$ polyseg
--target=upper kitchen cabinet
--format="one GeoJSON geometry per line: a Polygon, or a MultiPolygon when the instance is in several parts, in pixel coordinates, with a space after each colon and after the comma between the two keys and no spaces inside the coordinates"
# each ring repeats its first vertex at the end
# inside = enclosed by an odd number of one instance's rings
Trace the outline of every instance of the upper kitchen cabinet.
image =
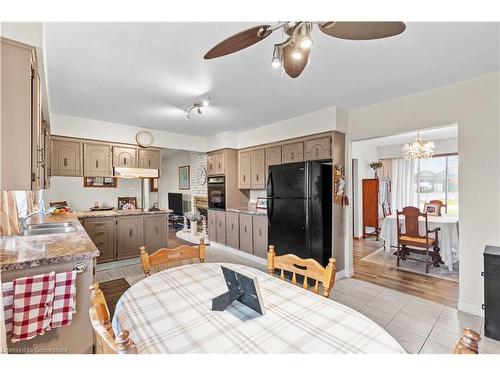
{"type": "Polygon", "coordinates": [[[239,165],[238,169],[239,173],[238,182],[238,189],[251,189],[251,155],[250,151],[243,151],[239,153],[239,165]]]}
{"type": "Polygon", "coordinates": [[[282,163],[288,163],[299,162],[304,161],[304,144],[301,140],[301,142],[297,142],[285,144],[282,145],[282,163]]]}
{"type": "Polygon", "coordinates": [[[276,146],[267,147],[266,150],[266,172],[268,168],[268,167],[272,165],[278,165],[282,163],[282,149],[281,145],[276,146]]]}
{"type": "Polygon", "coordinates": [[[113,167],[121,167],[136,168],[138,164],[137,163],[137,148],[120,146],[113,146],[113,167]]]}
{"type": "Polygon", "coordinates": [[[82,176],[82,143],[81,141],[68,138],[61,138],[53,137],[51,142],[52,146],[51,171],[51,175],[56,176],[82,176]]]}
{"type": "Polygon", "coordinates": [[[45,152],[42,140],[44,139],[42,121],[42,90],[35,48],[1,37],[1,95],[2,99],[1,114],[2,137],[0,142],[1,162],[1,183],[0,190],[36,190],[44,187],[44,158],[45,152]]]}
{"type": "Polygon", "coordinates": [[[108,177],[113,176],[113,172],[111,163],[112,153],[112,147],[110,144],[100,143],[84,142],[84,176],[101,177],[108,177]]]}
{"type": "Polygon", "coordinates": [[[138,149],[139,164],[139,168],[156,169],[161,169],[161,157],[160,150],[156,149],[138,149]]]}
{"type": "Polygon", "coordinates": [[[226,155],[225,150],[222,150],[213,152],[207,154],[207,169],[208,175],[224,175],[226,172],[226,155]]]}
{"type": "Polygon", "coordinates": [[[331,159],[331,136],[325,136],[319,138],[309,139],[305,140],[304,144],[305,146],[305,160],[314,160],[331,159]]]}
{"type": "Polygon", "coordinates": [[[251,150],[251,189],[265,189],[266,185],[265,178],[266,180],[265,173],[265,149],[260,149],[256,150],[251,150]]]}

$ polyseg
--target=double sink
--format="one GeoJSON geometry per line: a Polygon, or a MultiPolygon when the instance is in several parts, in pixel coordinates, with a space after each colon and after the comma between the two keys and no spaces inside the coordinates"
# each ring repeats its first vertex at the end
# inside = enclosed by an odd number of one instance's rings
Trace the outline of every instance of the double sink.
{"type": "Polygon", "coordinates": [[[77,231],[77,228],[75,224],[71,222],[57,222],[53,223],[31,224],[22,229],[20,233],[21,236],[31,236],[53,234],[71,233],[77,231]]]}

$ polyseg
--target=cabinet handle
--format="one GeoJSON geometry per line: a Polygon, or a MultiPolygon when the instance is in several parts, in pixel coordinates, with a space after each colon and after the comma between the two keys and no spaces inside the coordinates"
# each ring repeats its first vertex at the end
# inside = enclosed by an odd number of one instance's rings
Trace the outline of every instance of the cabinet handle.
{"type": "Polygon", "coordinates": [[[151,160],[148,160],[148,165],[151,166],[151,160]]]}
{"type": "Polygon", "coordinates": [[[315,148],[314,151],[315,156],[318,157],[319,155],[319,148],[315,148]]]}
{"type": "Polygon", "coordinates": [[[218,168],[221,169],[221,163],[219,161],[218,166],[218,168]]]}
{"type": "Polygon", "coordinates": [[[232,222],[231,226],[231,230],[234,230],[234,225],[232,222]]]}
{"type": "Polygon", "coordinates": [[[63,163],[63,164],[66,168],[68,165],[68,163],[67,158],[64,158],[63,163]]]}
{"type": "Polygon", "coordinates": [[[244,174],[243,176],[243,180],[245,183],[246,179],[246,176],[244,174]]]}
{"type": "Polygon", "coordinates": [[[157,227],[155,227],[155,234],[159,234],[159,228],[157,227]]]}
{"type": "Polygon", "coordinates": [[[96,168],[99,168],[99,163],[97,159],[96,162],[96,168]]]}
{"type": "Polygon", "coordinates": [[[95,233],[95,235],[103,235],[106,233],[104,232],[99,232],[95,233]]]}
{"type": "Polygon", "coordinates": [[[94,244],[97,246],[95,247],[100,247],[104,246],[104,243],[100,242],[102,243],[98,243],[94,244]]]}
{"type": "Polygon", "coordinates": [[[291,152],[290,156],[293,161],[294,158],[294,152],[291,152]]]}
{"type": "Polygon", "coordinates": [[[127,160],[126,157],[124,157],[123,162],[124,166],[125,165],[127,164],[127,160]]]}
{"type": "Polygon", "coordinates": [[[259,236],[262,236],[262,231],[260,227],[259,230],[259,236]]]}
{"type": "Polygon", "coordinates": [[[246,234],[247,230],[247,227],[245,225],[244,227],[244,231],[246,234]]]}
{"type": "Polygon", "coordinates": [[[129,237],[132,237],[133,232],[132,229],[129,229],[129,237]]]}
{"type": "Polygon", "coordinates": [[[101,227],[105,225],[105,223],[95,223],[95,227],[101,227]]]}
{"type": "Polygon", "coordinates": [[[256,181],[259,181],[259,176],[260,175],[256,174],[256,181]]]}
{"type": "Polygon", "coordinates": [[[219,221],[219,227],[221,227],[221,221],[219,221]]]}

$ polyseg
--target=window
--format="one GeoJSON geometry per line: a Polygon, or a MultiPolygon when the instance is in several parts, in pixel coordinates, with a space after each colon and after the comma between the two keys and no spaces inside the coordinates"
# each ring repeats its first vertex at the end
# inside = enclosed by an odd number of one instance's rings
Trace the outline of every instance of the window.
{"type": "Polygon", "coordinates": [[[447,204],[446,214],[458,216],[458,155],[454,154],[450,155],[436,156],[429,159],[419,160],[417,164],[417,172],[414,176],[414,190],[416,193],[416,200],[419,207],[423,210],[425,203],[431,200],[440,200],[447,204]]]}

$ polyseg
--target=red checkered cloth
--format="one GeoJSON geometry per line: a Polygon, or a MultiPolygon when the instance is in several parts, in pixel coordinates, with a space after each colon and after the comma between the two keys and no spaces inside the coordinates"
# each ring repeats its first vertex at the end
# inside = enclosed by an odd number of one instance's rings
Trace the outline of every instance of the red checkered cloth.
{"type": "Polygon", "coordinates": [[[76,301],[75,294],[76,296],[76,271],[65,272],[56,274],[54,297],[51,320],[49,328],[56,328],[70,325],[72,321],[73,313],[75,313],[76,301]]]}
{"type": "Polygon", "coordinates": [[[11,337],[10,336],[12,329],[13,304],[14,292],[13,282],[5,282],[7,283],[2,283],[1,287],[3,300],[4,313],[5,329],[7,337],[11,337]]]}
{"type": "Polygon", "coordinates": [[[42,335],[49,326],[52,312],[52,304],[54,296],[55,276],[55,271],[49,273],[27,277],[14,280],[13,320],[12,323],[12,342],[31,339],[38,335],[42,335]]]}

